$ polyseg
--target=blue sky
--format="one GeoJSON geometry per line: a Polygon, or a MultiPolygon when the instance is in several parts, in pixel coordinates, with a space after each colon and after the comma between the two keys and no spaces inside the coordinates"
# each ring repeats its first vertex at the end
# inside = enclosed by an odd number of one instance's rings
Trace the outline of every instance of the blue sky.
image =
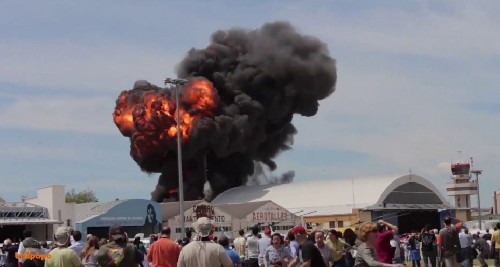
{"type": "Polygon", "coordinates": [[[234,27],[256,28],[268,21],[289,20],[300,32],[316,36],[327,43],[338,64],[337,92],[321,103],[318,115],[311,118],[294,117],[294,122],[299,131],[292,150],[282,153],[277,159],[279,173],[296,170],[295,181],[349,178],[359,176],[405,174],[409,171],[426,177],[442,190],[450,177],[449,162],[474,156],[476,167],[485,170],[481,179],[482,204],[491,206],[493,189],[500,189],[500,87],[500,16],[500,4],[495,1],[472,2],[462,1],[213,1],[3,1],[0,5],[0,152],[0,196],[11,201],[19,200],[23,194],[34,195],[36,188],[54,184],[66,184],[68,189],[93,189],[101,200],[120,198],[149,198],[159,176],[142,173],[129,155],[129,143],[114,126],[111,115],[117,95],[123,90],[131,88],[135,80],[145,79],[160,86],[165,77],[175,75],[175,66],[191,47],[206,47],[212,31],[234,27]]]}

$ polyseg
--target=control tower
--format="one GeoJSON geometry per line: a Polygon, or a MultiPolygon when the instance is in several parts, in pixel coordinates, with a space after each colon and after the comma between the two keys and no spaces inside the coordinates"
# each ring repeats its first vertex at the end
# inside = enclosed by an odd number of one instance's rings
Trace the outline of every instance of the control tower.
{"type": "Polygon", "coordinates": [[[471,195],[475,195],[478,194],[478,187],[476,181],[472,181],[470,173],[471,164],[467,163],[456,163],[451,165],[452,181],[448,183],[446,187],[448,196],[453,196],[455,201],[455,208],[471,208],[471,195]]]}

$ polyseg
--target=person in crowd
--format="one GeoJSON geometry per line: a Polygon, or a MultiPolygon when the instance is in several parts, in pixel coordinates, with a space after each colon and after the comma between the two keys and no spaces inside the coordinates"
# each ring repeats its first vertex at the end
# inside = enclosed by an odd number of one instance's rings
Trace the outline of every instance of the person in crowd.
{"type": "Polygon", "coordinates": [[[490,234],[489,229],[486,229],[486,232],[483,236],[483,237],[486,241],[490,241],[492,238],[492,234],[490,234]]]}
{"type": "Polygon", "coordinates": [[[436,237],[429,224],[428,224],[422,229],[421,234],[421,245],[422,245],[421,249],[423,257],[424,265],[424,267],[429,267],[429,261],[431,265],[431,267],[436,267],[437,253],[437,241],[436,237]]]}
{"type": "Polygon", "coordinates": [[[420,267],[421,256],[420,253],[420,239],[416,232],[417,231],[413,231],[410,236],[409,240],[408,241],[408,245],[410,249],[412,264],[413,267],[420,267]]]}
{"type": "Polygon", "coordinates": [[[211,241],[210,236],[213,226],[209,219],[205,217],[200,217],[193,225],[195,231],[200,238],[200,241],[192,241],[181,250],[177,264],[177,267],[210,267],[212,266],[233,267],[233,262],[226,253],[224,248],[220,245],[211,241]]]}
{"type": "Polygon", "coordinates": [[[391,246],[393,249],[393,258],[392,263],[403,263],[403,259],[404,257],[405,256],[401,257],[401,246],[399,238],[397,234],[395,234],[391,240],[390,242],[391,246]]]}
{"type": "Polygon", "coordinates": [[[292,230],[295,236],[295,240],[299,243],[300,247],[298,255],[290,264],[293,265],[299,263],[301,267],[326,267],[326,266],[320,251],[318,249],[313,242],[309,241],[306,230],[303,226],[297,224],[292,230]]]}
{"type": "Polygon", "coordinates": [[[79,257],[74,250],[68,248],[70,244],[71,228],[62,226],[57,228],[54,236],[55,244],[58,246],[50,252],[50,259],[48,256],[45,262],[45,267],[83,267],[79,257]]]}
{"type": "Polygon", "coordinates": [[[288,247],[291,252],[292,257],[295,258],[298,256],[299,246],[298,242],[295,240],[295,236],[292,231],[289,231],[287,235],[287,237],[289,241],[288,247]]]}
{"type": "MultiPolygon", "coordinates": [[[[39,243],[36,239],[32,237],[32,231],[30,230],[24,230],[23,232],[24,240],[18,244],[18,252],[19,254],[23,254],[25,253],[25,249],[29,247],[36,248],[39,244],[39,243]]],[[[21,257],[18,261],[20,266],[24,260],[24,259],[21,257]]]]}
{"type": "Polygon", "coordinates": [[[334,262],[333,255],[333,251],[331,247],[325,243],[325,237],[323,232],[321,231],[315,231],[314,234],[315,240],[315,244],[322,256],[326,266],[331,266],[334,262]]]}
{"type": "Polygon", "coordinates": [[[235,239],[233,242],[235,249],[238,254],[240,258],[240,260],[242,263],[245,259],[245,246],[246,240],[244,236],[245,233],[243,229],[240,229],[239,232],[239,237],[235,238],[235,239]]]}
{"type": "Polygon", "coordinates": [[[254,226],[251,231],[252,231],[252,236],[248,237],[246,241],[246,254],[248,258],[247,261],[246,265],[249,267],[259,267],[258,261],[259,253],[260,253],[259,246],[259,239],[258,235],[259,231],[259,227],[258,226],[254,226]]]}
{"type": "Polygon", "coordinates": [[[380,219],[377,224],[377,229],[378,233],[377,238],[375,245],[375,248],[378,256],[378,260],[388,264],[392,264],[393,252],[390,241],[396,233],[397,235],[398,228],[391,224],[380,219]]]}
{"type": "Polygon", "coordinates": [[[158,236],[155,234],[151,234],[150,237],[150,246],[155,242],[158,240],[158,236]]]}
{"type": "Polygon", "coordinates": [[[272,245],[266,248],[264,258],[264,262],[266,267],[283,267],[287,266],[293,259],[289,249],[284,246],[284,238],[278,233],[274,233],[271,238],[272,245]]]}
{"type": "Polygon", "coordinates": [[[146,249],[144,244],[141,240],[141,236],[138,234],[136,234],[136,235],[133,242],[134,246],[145,255],[147,254],[146,249]]]}
{"type": "Polygon", "coordinates": [[[88,238],[85,246],[82,250],[80,254],[80,258],[85,267],[97,267],[97,257],[99,250],[99,241],[97,237],[95,236],[90,236],[90,238],[88,238]]]}
{"type": "Polygon", "coordinates": [[[461,250],[461,254],[463,258],[463,260],[461,263],[462,267],[472,267],[470,263],[470,261],[472,257],[472,253],[471,249],[472,249],[473,241],[471,236],[469,236],[469,232],[467,228],[466,228],[461,232],[459,234],[459,239],[461,250]]]}
{"type": "Polygon", "coordinates": [[[79,231],[77,230],[72,232],[73,242],[70,246],[69,248],[73,250],[74,250],[77,255],[80,255],[82,251],[86,244],[86,243],[81,240],[82,238],[82,233],[79,231]]]}
{"type": "Polygon", "coordinates": [[[170,239],[171,231],[170,227],[164,227],[161,231],[159,240],[152,244],[147,255],[148,261],[151,262],[153,267],[175,267],[179,259],[181,248],[170,239]]]}
{"type": "Polygon", "coordinates": [[[356,250],[356,241],[357,237],[355,233],[351,228],[347,228],[344,232],[344,240],[348,247],[346,250],[345,258],[346,260],[346,266],[349,267],[353,267],[354,265],[354,260],[353,253],[355,248],[356,250]]]}
{"type": "Polygon", "coordinates": [[[17,251],[18,253],[19,247],[15,245],[14,246],[11,239],[6,239],[2,248],[6,256],[5,257],[4,263],[6,267],[18,267],[18,260],[16,256],[17,251]]]}
{"type": "Polygon", "coordinates": [[[266,227],[264,231],[264,235],[260,238],[258,242],[259,244],[259,256],[258,261],[260,267],[264,266],[264,262],[265,252],[268,247],[271,246],[271,229],[267,227],[266,227]]]}
{"type": "MultiPolygon", "coordinates": [[[[21,266],[24,267],[44,267],[45,263],[45,258],[26,258],[22,264],[21,266]]],[[[46,255],[42,252],[41,247],[41,246],[37,247],[28,247],[26,248],[24,253],[28,255],[46,255]]]]}
{"type": "Polygon", "coordinates": [[[486,240],[482,237],[474,233],[473,238],[474,242],[473,249],[475,249],[479,252],[477,258],[481,265],[481,267],[486,267],[488,266],[485,260],[487,259],[490,252],[490,247],[486,240]]]}
{"type": "Polygon", "coordinates": [[[128,242],[128,238],[123,227],[119,225],[112,225],[109,230],[109,240],[110,242],[100,247],[97,257],[97,262],[100,267],[136,267],[144,260],[144,255],[138,250],[136,250],[134,245],[128,242]]]}
{"type": "Polygon", "coordinates": [[[329,240],[326,243],[330,248],[332,251],[333,255],[332,255],[334,263],[332,264],[338,267],[345,267],[346,265],[344,254],[345,244],[339,239],[339,235],[337,231],[335,229],[331,229],[328,236],[329,240]]]}
{"type": "Polygon", "coordinates": [[[218,243],[223,247],[226,253],[232,261],[234,267],[240,267],[242,266],[242,262],[237,252],[229,247],[229,240],[227,236],[223,235],[221,235],[218,239],[218,243]]]}
{"type": "Polygon", "coordinates": [[[495,230],[491,238],[491,242],[492,250],[494,253],[494,261],[495,267],[500,267],[500,222],[496,224],[496,226],[497,230],[495,230]]]}
{"type": "Polygon", "coordinates": [[[190,243],[191,242],[192,236],[192,231],[188,229],[187,228],[185,235],[186,235],[181,241],[180,243],[179,241],[180,246],[183,247],[190,243]]]}
{"type": "MultiPolygon", "coordinates": [[[[437,239],[437,244],[438,258],[444,263],[446,267],[458,267],[458,258],[462,259],[460,247],[461,247],[458,235],[462,228],[464,224],[459,220],[455,218],[456,222],[454,226],[452,226],[453,217],[447,216],[444,220],[445,227],[439,231],[437,239]]],[[[462,260],[459,261],[462,262],[462,260]]]]}
{"type": "Polygon", "coordinates": [[[365,222],[359,227],[358,234],[358,238],[362,243],[358,247],[357,252],[355,258],[355,262],[354,266],[359,267],[403,267],[404,265],[399,263],[397,264],[387,263],[378,261],[377,255],[375,247],[377,243],[377,232],[379,231],[377,223],[365,222]]]}

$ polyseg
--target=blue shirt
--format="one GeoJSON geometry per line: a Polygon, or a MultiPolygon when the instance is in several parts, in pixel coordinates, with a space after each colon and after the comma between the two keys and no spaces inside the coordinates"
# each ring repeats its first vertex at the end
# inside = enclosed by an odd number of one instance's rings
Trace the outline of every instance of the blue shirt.
{"type": "Polygon", "coordinates": [[[228,247],[224,247],[226,253],[230,258],[235,266],[238,266],[236,265],[240,264],[240,258],[237,252],[233,250],[228,247]]]}

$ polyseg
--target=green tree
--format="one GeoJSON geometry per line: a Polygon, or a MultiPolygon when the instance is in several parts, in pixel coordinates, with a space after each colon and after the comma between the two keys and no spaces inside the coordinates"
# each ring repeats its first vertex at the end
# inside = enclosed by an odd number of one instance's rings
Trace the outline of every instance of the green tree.
{"type": "Polygon", "coordinates": [[[77,203],[77,204],[93,202],[97,202],[98,200],[95,194],[92,190],[88,189],[78,192],[76,192],[74,188],[72,190],[66,193],[65,200],[66,203],[77,203]]]}

